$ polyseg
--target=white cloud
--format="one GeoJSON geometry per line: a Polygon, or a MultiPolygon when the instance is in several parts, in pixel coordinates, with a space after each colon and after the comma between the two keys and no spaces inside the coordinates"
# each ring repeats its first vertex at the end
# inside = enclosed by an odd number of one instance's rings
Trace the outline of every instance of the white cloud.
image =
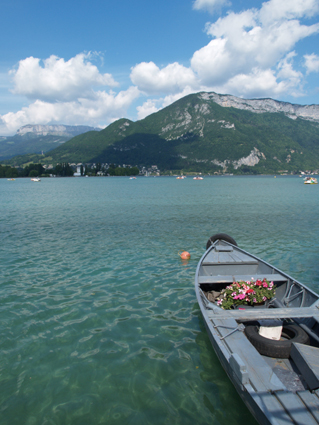
{"type": "MultiPolygon", "coordinates": [[[[160,70],[154,62],[137,64],[132,70],[131,77],[133,83],[137,85],[140,90],[149,95],[160,94],[167,95],[160,99],[147,100],[139,110],[139,117],[146,116],[148,112],[154,112],[162,107],[166,106],[186,94],[202,90],[233,94],[238,96],[253,97],[277,97],[281,95],[301,96],[304,82],[304,75],[294,67],[298,58],[294,49],[297,43],[303,39],[319,32],[319,23],[307,25],[301,22],[302,18],[314,17],[319,11],[319,0],[271,0],[263,3],[259,9],[255,8],[237,13],[231,12],[212,23],[206,24],[206,32],[212,39],[207,45],[196,51],[191,59],[189,68],[176,63],[171,64],[160,70]]],[[[215,0],[197,0],[194,4],[194,8],[213,8],[226,4],[226,2],[215,0]]],[[[314,55],[304,55],[305,62],[308,72],[318,70],[318,57],[314,55]]]]}
{"type": "MultiPolygon", "coordinates": [[[[314,16],[319,10],[319,0],[270,0],[263,3],[260,9],[255,8],[237,13],[231,12],[212,23],[206,25],[206,32],[212,39],[208,44],[195,52],[192,57],[188,68],[177,63],[170,64],[161,69],[153,62],[139,64],[132,68],[131,77],[132,82],[137,85],[140,90],[149,95],[159,94],[167,96],[161,99],[162,106],[167,105],[167,98],[172,100],[185,91],[192,92],[203,90],[212,90],[224,93],[232,93],[241,96],[269,97],[283,95],[301,96],[304,79],[302,74],[294,68],[294,60],[296,55],[293,49],[300,40],[319,32],[319,24],[307,25],[301,23],[301,18],[314,16]]],[[[194,8],[213,8],[227,3],[219,0],[197,0],[194,4],[194,8]]],[[[139,116],[145,116],[148,110],[154,112],[159,106],[159,101],[152,100],[145,103],[139,110],[139,116]]],[[[305,56],[307,66],[309,71],[316,68],[316,60],[305,56]]]]}
{"type": "Polygon", "coordinates": [[[264,25],[270,25],[274,21],[286,20],[291,19],[296,19],[304,17],[310,17],[314,16],[318,13],[319,9],[319,4],[318,0],[270,0],[270,1],[263,3],[262,7],[260,11],[260,18],[264,25]]]}
{"type": "Polygon", "coordinates": [[[101,91],[95,93],[94,97],[90,98],[79,98],[73,101],[51,103],[41,100],[36,100],[35,102],[15,113],[11,112],[4,115],[0,116],[0,134],[11,134],[23,125],[32,124],[45,124],[52,123],[75,124],[81,124],[85,123],[97,126],[104,122],[104,127],[114,120],[125,115],[127,109],[135,99],[139,96],[139,90],[135,87],[130,87],[128,90],[119,92],[118,95],[112,92],[108,93],[101,91]]]}
{"type": "MultiPolygon", "coordinates": [[[[164,97],[162,105],[162,107],[165,107],[180,99],[181,98],[186,96],[192,93],[194,93],[194,91],[191,87],[187,86],[181,92],[174,94],[170,94],[164,97]]],[[[198,90],[202,90],[202,88],[201,88],[198,90]]]]}
{"type": "Polygon", "coordinates": [[[138,119],[142,119],[151,114],[169,105],[183,97],[189,94],[194,93],[194,91],[191,87],[187,86],[181,92],[165,96],[164,98],[153,99],[149,99],[140,106],[137,107],[138,113],[138,119]]]}
{"type": "Polygon", "coordinates": [[[142,104],[142,106],[138,106],[137,108],[138,114],[138,119],[140,120],[153,113],[157,112],[159,109],[156,105],[161,101],[153,99],[148,99],[147,101],[142,104]]]}
{"type": "Polygon", "coordinates": [[[61,101],[70,101],[76,99],[80,96],[88,96],[92,95],[92,87],[106,86],[113,87],[117,85],[113,78],[110,74],[100,74],[98,68],[89,61],[93,54],[81,53],[66,61],[62,58],[53,55],[43,61],[43,67],[39,58],[29,57],[19,62],[18,69],[11,72],[13,76],[14,87],[13,92],[15,94],[24,95],[29,98],[52,102],[61,101]]]}
{"type": "Polygon", "coordinates": [[[206,85],[217,84],[228,79],[231,75],[233,73],[231,52],[227,51],[226,44],[227,40],[219,39],[213,40],[206,46],[194,53],[191,63],[192,67],[197,74],[202,84],[206,85]]]}
{"type": "Polygon", "coordinates": [[[269,93],[278,93],[279,89],[278,85],[274,71],[268,70],[261,70],[257,68],[253,68],[249,74],[238,74],[230,79],[222,86],[216,89],[218,92],[225,93],[229,93],[234,94],[238,96],[242,96],[251,98],[258,97],[269,97],[269,93]]]}
{"type": "Polygon", "coordinates": [[[194,5],[193,3],[193,8],[198,10],[202,9],[207,10],[212,13],[216,11],[220,11],[222,7],[230,6],[231,2],[228,0],[195,0],[194,5]]]}
{"type": "Polygon", "coordinates": [[[281,65],[278,73],[274,70],[261,70],[257,68],[253,68],[249,74],[238,74],[232,78],[229,79],[225,84],[213,88],[213,91],[220,93],[228,93],[242,97],[250,98],[271,97],[277,97],[290,91],[291,95],[300,96],[303,94],[295,88],[301,84],[302,74],[293,70],[289,63],[285,60],[281,65]],[[279,76],[285,78],[281,80],[277,80],[279,76]]]}
{"type": "Polygon", "coordinates": [[[317,55],[313,53],[309,55],[304,55],[305,62],[305,66],[307,70],[307,74],[308,74],[312,72],[319,72],[319,56],[317,56],[317,55]]]}
{"type": "Polygon", "coordinates": [[[11,71],[14,85],[13,93],[34,100],[30,105],[16,112],[10,112],[0,116],[0,134],[5,135],[12,134],[20,127],[27,124],[47,124],[51,123],[76,124],[84,124],[99,126],[108,124],[115,119],[124,116],[132,103],[141,93],[135,85],[117,93],[104,90],[105,86],[113,87],[118,85],[110,74],[101,74],[97,67],[90,62],[94,55],[81,53],[66,61],[53,55],[43,61],[42,67],[40,59],[30,57],[20,61],[17,70],[11,71]]]}
{"type": "Polygon", "coordinates": [[[218,88],[222,93],[235,93],[241,96],[246,96],[250,93],[256,96],[274,96],[280,94],[300,95],[302,87],[303,78],[302,73],[293,69],[293,59],[295,55],[292,51],[297,42],[309,36],[319,33],[319,24],[309,25],[302,25],[296,18],[313,14],[318,5],[318,0],[292,0],[289,4],[284,0],[271,0],[262,6],[261,10],[253,9],[238,13],[231,12],[206,27],[207,34],[213,37],[212,41],[202,48],[195,52],[191,60],[191,67],[196,73],[202,86],[218,88]]]}
{"type": "MultiPolygon", "coordinates": [[[[52,56],[42,61],[38,58],[30,57],[20,61],[16,69],[10,72],[14,86],[12,92],[20,97],[24,96],[32,103],[19,111],[0,115],[0,134],[12,133],[22,125],[36,123],[43,124],[57,122],[68,124],[78,124],[105,125],[117,118],[126,115],[127,110],[138,96],[144,95],[145,102],[136,108],[139,120],[190,93],[201,91],[213,91],[245,97],[277,97],[281,95],[301,96],[306,74],[319,71],[319,56],[314,53],[308,54],[303,53],[305,75],[297,68],[301,61],[297,54],[297,43],[319,33],[319,23],[314,23],[314,18],[319,12],[319,0],[270,0],[262,3],[260,8],[253,8],[236,13],[232,11],[205,26],[206,33],[210,39],[206,45],[194,52],[188,67],[177,62],[160,67],[154,62],[142,62],[131,68],[130,78],[134,86],[119,92],[108,91],[118,85],[111,74],[101,72],[92,62],[96,54],[87,54],[81,53],[68,60],[52,56]],[[308,24],[305,18],[313,18],[308,24]]],[[[196,0],[193,5],[194,9],[207,9],[212,12],[230,4],[228,0],[196,0]]]]}
{"type": "MultiPolygon", "coordinates": [[[[319,31],[319,24],[307,26],[300,24],[298,20],[274,21],[268,26],[263,26],[260,20],[259,12],[255,10],[251,10],[237,14],[233,13],[229,13],[225,18],[221,18],[207,27],[207,33],[214,38],[214,42],[220,46],[223,42],[222,48],[219,49],[218,61],[231,60],[232,67],[227,74],[231,73],[241,72],[256,66],[259,66],[263,68],[275,66],[276,62],[291,50],[298,41],[319,31]]],[[[218,65],[217,60],[213,61],[218,65]]],[[[196,59],[197,51],[194,55],[196,59]]],[[[226,74],[223,78],[227,78],[226,74]]]]}
{"type": "Polygon", "coordinates": [[[186,86],[199,87],[193,71],[189,68],[187,68],[175,62],[161,69],[152,62],[143,62],[132,68],[130,77],[133,83],[138,86],[139,90],[151,94],[158,94],[170,92],[172,93],[176,93],[182,90],[186,86]]]}

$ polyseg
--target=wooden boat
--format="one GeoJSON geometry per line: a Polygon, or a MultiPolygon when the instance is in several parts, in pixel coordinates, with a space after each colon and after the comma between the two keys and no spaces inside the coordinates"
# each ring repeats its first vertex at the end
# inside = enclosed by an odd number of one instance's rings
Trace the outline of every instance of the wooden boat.
{"type": "Polygon", "coordinates": [[[226,234],[216,234],[208,240],[206,250],[197,267],[195,279],[196,295],[212,345],[222,365],[248,408],[260,424],[274,425],[303,424],[311,425],[319,423],[319,295],[314,292],[298,281],[262,260],[237,247],[235,240],[226,234]],[[230,309],[221,308],[228,292],[226,287],[232,287],[233,282],[246,282],[247,286],[261,282],[274,282],[275,295],[261,306],[247,301],[251,292],[237,305],[230,309]],[[279,328],[279,340],[268,334],[266,338],[261,331],[274,331],[278,333],[279,328]]]}

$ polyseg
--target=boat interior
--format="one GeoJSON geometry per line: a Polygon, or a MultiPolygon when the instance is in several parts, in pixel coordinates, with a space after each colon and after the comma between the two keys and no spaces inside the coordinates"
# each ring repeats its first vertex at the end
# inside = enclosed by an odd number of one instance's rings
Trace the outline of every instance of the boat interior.
{"type": "MultiPolygon", "coordinates": [[[[234,319],[235,326],[240,327],[262,319],[279,319],[285,324],[294,324],[302,327],[309,337],[309,345],[294,344],[289,358],[284,358],[262,355],[265,363],[270,367],[269,371],[277,376],[286,389],[293,392],[309,390],[317,390],[319,398],[319,366],[312,358],[318,358],[319,352],[319,296],[304,285],[263,261],[223,241],[219,241],[208,251],[198,267],[197,274],[197,283],[209,318],[216,324],[225,322],[229,323],[229,319],[234,319]],[[235,309],[226,311],[217,306],[215,300],[209,297],[210,293],[215,295],[234,281],[250,281],[264,278],[275,283],[276,289],[276,294],[274,298],[268,301],[262,306],[241,306],[235,309]]],[[[220,338],[227,338],[227,333],[221,331],[220,338]]],[[[247,356],[247,348],[243,351],[242,356],[247,356]]],[[[249,349],[249,357],[254,355],[249,349]]]]}
{"type": "Polygon", "coordinates": [[[309,307],[318,301],[319,296],[300,283],[289,277],[270,265],[222,241],[217,244],[207,253],[200,266],[198,273],[198,282],[202,291],[206,292],[213,291],[220,291],[233,282],[241,280],[248,281],[267,278],[268,281],[273,281],[276,287],[276,299],[266,304],[265,307],[282,308],[292,308],[309,307]]]}

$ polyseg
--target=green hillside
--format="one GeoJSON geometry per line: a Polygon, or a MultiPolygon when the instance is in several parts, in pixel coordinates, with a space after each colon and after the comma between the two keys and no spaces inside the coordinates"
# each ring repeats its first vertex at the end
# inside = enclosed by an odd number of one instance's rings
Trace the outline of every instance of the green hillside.
{"type": "Polygon", "coordinates": [[[56,148],[71,138],[70,137],[62,136],[57,136],[49,135],[38,137],[34,137],[33,133],[29,133],[23,136],[17,135],[9,137],[3,137],[0,141],[0,160],[5,160],[17,155],[37,153],[41,154],[43,150],[44,154],[45,153],[56,148]]]}
{"type": "Polygon", "coordinates": [[[0,160],[10,159],[11,158],[18,155],[35,154],[42,154],[54,149],[77,135],[93,130],[97,130],[92,127],[79,125],[78,126],[62,125],[27,125],[20,128],[14,136],[0,136],[0,160]]]}
{"type": "Polygon", "coordinates": [[[275,173],[281,170],[296,171],[303,169],[319,169],[319,123],[299,119],[290,119],[283,113],[256,113],[232,107],[223,107],[211,100],[204,98],[200,93],[184,97],[173,104],[137,122],[133,122],[127,119],[120,119],[99,132],[93,131],[77,136],[43,156],[17,157],[10,161],[12,165],[24,162],[35,161],[39,158],[43,164],[60,162],[79,163],[109,163],[145,166],[157,165],[161,170],[178,170],[198,172],[213,172],[217,171],[238,172],[275,173]]]}

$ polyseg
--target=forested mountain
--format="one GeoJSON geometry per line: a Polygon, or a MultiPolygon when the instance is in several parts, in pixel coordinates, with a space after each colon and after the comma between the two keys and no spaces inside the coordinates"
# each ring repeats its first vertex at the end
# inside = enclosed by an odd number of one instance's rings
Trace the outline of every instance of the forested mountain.
{"type": "MultiPolygon", "coordinates": [[[[283,170],[294,171],[319,168],[319,105],[306,106],[294,105],[269,99],[247,100],[239,99],[232,96],[223,96],[212,93],[197,93],[185,97],[140,121],[134,122],[127,119],[119,119],[100,132],[92,131],[77,136],[55,149],[40,157],[42,163],[70,162],[127,164],[141,166],[157,165],[161,170],[177,170],[212,173],[216,171],[269,173],[283,170]]],[[[24,158],[15,158],[15,163],[22,162],[24,158]]]]}
{"type": "Polygon", "coordinates": [[[87,131],[95,130],[93,127],[85,126],[51,125],[27,125],[20,128],[14,136],[0,137],[0,160],[8,159],[16,155],[23,155],[33,153],[45,153],[52,150],[74,137],[87,131]]]}

